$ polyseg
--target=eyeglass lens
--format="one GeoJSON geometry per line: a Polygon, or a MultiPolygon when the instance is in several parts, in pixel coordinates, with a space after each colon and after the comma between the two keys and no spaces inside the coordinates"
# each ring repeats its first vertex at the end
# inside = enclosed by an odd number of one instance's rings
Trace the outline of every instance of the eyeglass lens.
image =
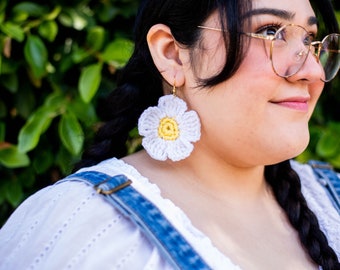
{"type": "Polygon", "coordinates": [[[321,79],[324,81],[329,81],[334,78],[339,69],[340,61],[340,50],[339,46],[340,36],[339,34],[331,34],[325,37],[323,41],[317,44],[317,48],[315,50],[314,45],[311,45],[313,40],[309,33],[302,27],[297,25],[288,25],[281,28],[276,32],[271,45],[271,58],[274,71],[280,76],[287,78],[297,73],[302,67],[306,61],[309,54],[312,48],[313,53],[318,54],[321,66],[323,67],[324,73],[321,79]]]}
{"type": "Polygon", "coordinates": [[[331,34],[327,36],[326,36],[322,42],[322,45],[320,50],[319,57],[320,62],[324,69],[325,73],[325,81],[329,81],[335,77],[339,69],[340,63],[340,34],[331,34]]]}

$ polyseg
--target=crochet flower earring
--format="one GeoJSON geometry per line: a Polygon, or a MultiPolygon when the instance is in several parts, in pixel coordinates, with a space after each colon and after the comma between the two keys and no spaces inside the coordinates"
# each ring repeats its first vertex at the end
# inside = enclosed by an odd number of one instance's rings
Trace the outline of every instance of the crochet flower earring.
{"type": "Polygon", "coordinates": [[[152,158],[163,161],[168,158],[173,161],[178,161],[186,158],[190,155],[194,148],[192,143],[198,141],[200,138],[200,129],[201,127],[199,117],[195,111],[187,111],[187,104],[181,99],[176,96],[176,87],[174,83],[172,94],[167,95],[160,97],[157,107],[150,107],[145,110],[139,118],[138,125],[139,134],[144,137],[142,141],[143,147],[152,158]]]}

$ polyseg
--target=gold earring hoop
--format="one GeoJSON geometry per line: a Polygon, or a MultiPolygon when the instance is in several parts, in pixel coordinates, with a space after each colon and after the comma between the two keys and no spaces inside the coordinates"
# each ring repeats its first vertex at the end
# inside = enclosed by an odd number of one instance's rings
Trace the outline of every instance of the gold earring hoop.
{"type": "Polygon", "coordinates": [[[172,91],[172,95],[175,96],[176,96],[176,89],[177,91],[176,84],[176,80],[174,80],[172,91]]]}

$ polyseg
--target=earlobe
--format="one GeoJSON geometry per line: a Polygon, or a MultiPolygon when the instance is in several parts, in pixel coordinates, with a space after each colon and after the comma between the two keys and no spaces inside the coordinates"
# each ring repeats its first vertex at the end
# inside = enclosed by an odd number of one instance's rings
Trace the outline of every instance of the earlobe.
{"type": "Polygon", "coordinates": [[[176,81],[176,86],[180,86],[184,84],[184,79],[182,66],[182,62],[179,56],[179,47],[174,38],[169,27],[163,24],[157,24],[151,27],[147,35],[147,40],[150,52],[154,62],[157,68],[165,80],[172,86],[176,81]]]}

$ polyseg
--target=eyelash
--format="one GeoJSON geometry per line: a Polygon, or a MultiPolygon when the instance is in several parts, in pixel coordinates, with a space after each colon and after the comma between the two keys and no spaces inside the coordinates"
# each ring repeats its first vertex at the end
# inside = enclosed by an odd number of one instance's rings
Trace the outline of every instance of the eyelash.
{"type": "Polygon", "coordinates": [[[258,28],[255,33],[259,34],[263,34],[264,31],[273,28],[271,29],[275,29],[275,31],[276,31],[284,25],[281,23],[272,23],[270,24],[264,25],[258,28]]]}
{"type": "MultiPolygon", "coordinates": [[[[271,29],[275,29],[275,32],[283,26],[285,24],[283,24],[279,22],[277,23],[273,23],[265,25],[262,26],[257,29],[255,33],[259,34],[263,34],[263,32],[267,30],[273,28],[271,29]]],[[[316,40],[315,39],[317,35],[315,32],[309,32],[309,36],[310,36],[312,40],[316,40]]]]}

